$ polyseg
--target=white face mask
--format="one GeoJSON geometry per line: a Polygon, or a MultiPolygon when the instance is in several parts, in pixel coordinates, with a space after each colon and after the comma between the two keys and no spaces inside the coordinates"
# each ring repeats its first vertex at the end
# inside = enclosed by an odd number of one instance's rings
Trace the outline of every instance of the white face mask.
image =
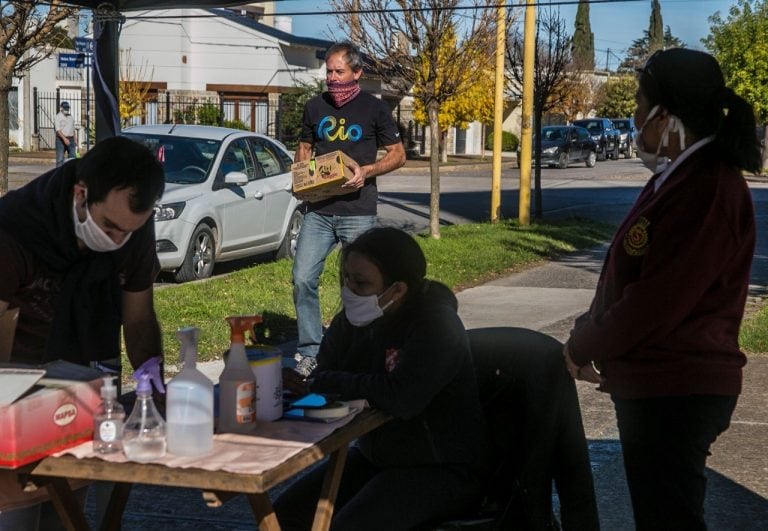
{"type": "Polygon", "coordinates": [[[644,128],[656,114],[660,108],[657,104],[650,111],[642,127],[638,131],[636,138],[637,153],[646,168],[655,173],[663,172],[669,164],[669,158],[659,156],[661,148],[669,146],[669,133],[678,133],[680,142],[681,151],[686,150],[686,143],[685,130],[682,121],[674,115],[669,115],[667,125],[662,133],[661,140],[658,145],[655,153],[646,151],[642,137],[642,133],[644,128]]]}
{"type": "Polygon", "coordinates": [[[75,235],[90,249],[97,252],[109,252],[114,251],[120,248],[127,242],[132,233],[128,232],[121,243],[115,243],[98,225],[91,216],[87,204],[85,205],[86,213],[86,220],[80,223],[76,207],[78,201],[73,201],[73,215],[75,235]]]}
{"type": "Polygon", "coordinates": [[[366,326],[382,316],[384,312],[394,301],[393,298],[381,308],[378,303],[379,299],[384,293],[380,295],[375,295],[361,296],[356,294],[346,286],[342,286],[341,295],[346,317],[351,324],[356,327],[366,326]]]}

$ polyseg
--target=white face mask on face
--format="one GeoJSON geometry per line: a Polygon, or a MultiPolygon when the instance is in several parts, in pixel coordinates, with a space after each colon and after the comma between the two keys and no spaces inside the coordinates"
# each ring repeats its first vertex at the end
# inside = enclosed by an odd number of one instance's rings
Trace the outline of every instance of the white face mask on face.
{"type": "Polygon", "coordinates": [[[109,252],[114,251],[120,248],[127,242],[132,233],[127,233],[121,243],[116,243],[102,230],[91,216],[87,204],[85,205],[86,213],[86,220],[80,223],[76,207],[78,202],[74,199],[73,204],[73,215],[75,235],[90,249],[97,252],[109,252]]]}
{"type": "Polygon", "coordinates": [[[356,294],[346,286],[343,286],[341,290],[341,298],[344,306],[345,314],[348,320],[353,326],[358,327],[366,326],[382,316],[384,312],[395,300],[391,300],[382,307],[379,306],[378,300],[386,291],[379,295],[375,295],[361,296],[356,294]]]}
{"type": "Polygon", "coordinates": [[[669,133],[678,133],[679,137],[681,151],[686,150],[686,143],[685,130],[682,121],[674,115],[669,115],[667,124],[663,132],[655,153],[646,151],[642,137],[642,134],[645,127],[656,115],[660,108],[657,104],[650,111],[643,125],[639,130],[636,139],[637,153],[646,168],[655,173],[663,172],[669,164],[669,158],[659,156],[661,147],[667,147],[669,144],[669,133]]]}

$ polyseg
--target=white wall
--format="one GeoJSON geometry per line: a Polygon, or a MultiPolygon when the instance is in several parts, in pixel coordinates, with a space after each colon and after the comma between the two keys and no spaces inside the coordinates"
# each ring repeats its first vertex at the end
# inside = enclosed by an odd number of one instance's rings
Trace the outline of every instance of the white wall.
{"type": "MultiPolygon", "coordinates": [[[[320,61],[314,59],[315,49],[307,47],[302,54],[302,49],[293,47],[289,54],[284,53],[285,43],[222,17],[141,20],[129,20],[124,24],[120,37],[120,46],[122,50],[130,49],[132,60],[136,67],[147,64],[152,75],[151,81],[167,83],[168,90],[203,91],[207,84],[220,84],[280,87],[292,87],[299,81],[310,81],[322,75],[320,61]]],[[[208,11],[194,9],[149,11],[136,13],[141,16],[194,15],[208,15],[208,11]]]]}
{"type": "MultiPolygon", "coordinates": [[[[38,125],[46,138],[41,147],[34,137],[34,113],[33,88],[37,88],[41,92],[53,94],[57,88],[60,89],[61,100],[71,102],[71,112],[75,118],[76,126],[79,130],[83,110],[80,104],[80,99],[85,87],[85,81],[70,81],[58,80],[58,53],[72,53],[72,50],[62,49],[37,64],[22,79],[14,78],[13,84],[18,89],[19,129],[9,130],[10,141],[16,143],[22,150],[32,150],[40,147],[45,148],[53,143],[52,130],[47,132],[46,128],[53,128],[53,118],[57,110],[40,113],[38,125]]],[[[78,135],[78,140],[83,140],[82,135],[78,135]]]]}

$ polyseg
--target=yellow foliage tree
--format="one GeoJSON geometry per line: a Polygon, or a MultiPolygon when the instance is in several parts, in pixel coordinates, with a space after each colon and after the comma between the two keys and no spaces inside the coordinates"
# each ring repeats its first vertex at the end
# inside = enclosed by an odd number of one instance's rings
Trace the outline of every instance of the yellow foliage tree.
{"type": "Polygon", "coordinates": [[[154,70],[148,68],[146,63],[138,66],[134,65],[130,49],[121,51],[120,65],[119,96],[119,109],[123,128],[128,126],[133,118],[140,117],[144,114],[144,103],[151,86],[154,70]]]}
{"type": "MultiPolygon", "coordinates": [[[[447,131],[451,126],[466,130],[470,122],[477,121],[488,123],[493,119],[494,99],[494,75],[492,61],[494,56],[491,52],[477,49],[472,52],[474,68],[469,68],[460,72],[451,72],[450,75],[459,75],[460,79],[453,94],[441,104],[438,114],[442,153],[445,157],[444,142],[447,131]]],[[[429,118],[423,100],[420,96],[420,84],[416,84],[413,91],[414,95],[414,119],[421,124],[429,124],[429,118]]],[[[457,40],[454,31],[445,31],[441,38],[439,57],[452,55],[456,53],[457,40]]],[[[438,69],[436,84],[442,84],[444,74],[438,69]]],[[[421,66],[425,71],[430,71],[426,59],[421,66]]]]}

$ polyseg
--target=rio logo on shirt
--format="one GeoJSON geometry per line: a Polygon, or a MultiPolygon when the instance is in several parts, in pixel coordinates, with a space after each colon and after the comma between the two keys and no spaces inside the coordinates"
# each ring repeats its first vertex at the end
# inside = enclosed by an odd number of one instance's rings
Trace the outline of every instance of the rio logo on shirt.
{"type": "Polygon", "coordinates": [[[326,141],[345,141],[350,140],[355,142],[361,139],[362,135],[362,129],[361,125],[353,124],[345,127],[346,120],[342,118],[338,120],[338,128],[336,118],[332,116],[327,116],[321,119],[317,127],[317,136],[326,141]]]}

